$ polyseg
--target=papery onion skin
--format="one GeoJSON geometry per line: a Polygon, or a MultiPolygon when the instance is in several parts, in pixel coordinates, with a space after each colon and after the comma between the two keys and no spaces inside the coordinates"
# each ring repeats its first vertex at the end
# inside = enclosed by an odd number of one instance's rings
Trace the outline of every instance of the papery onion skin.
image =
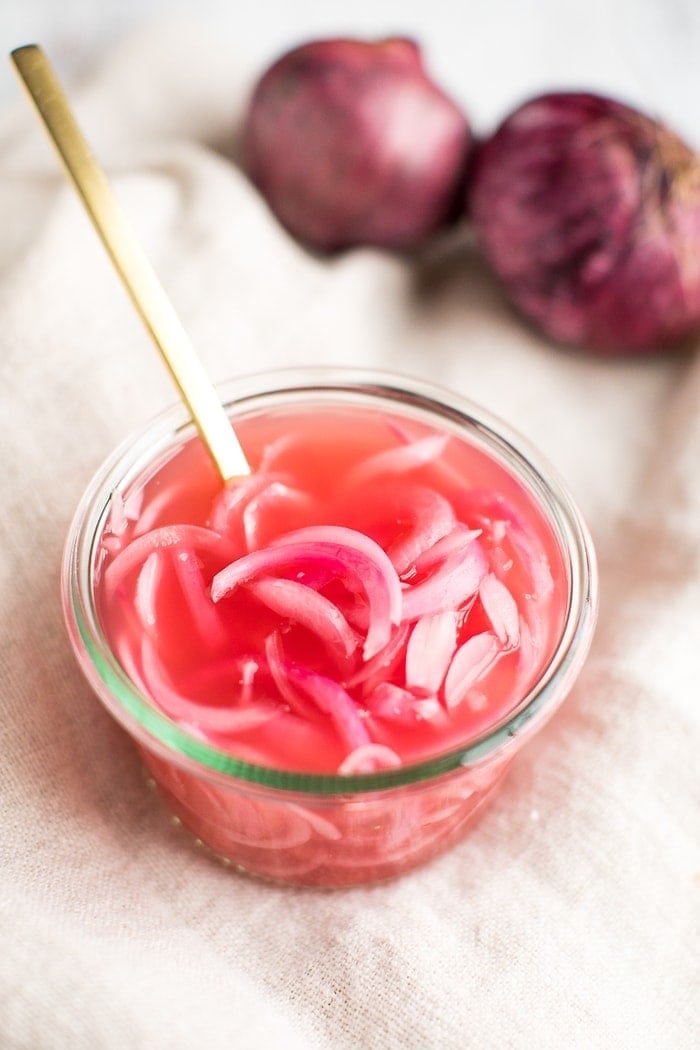
{"type": "Polygon", "coordinates": [[[402,249],[419,243],[457,215],[471,143],[468,121],[458,107],[426,74],[418,46],[408,39],[391,39],[375,42],[334,38],[307,43],[283,55],[261,78],[253,93],[244,128],[245,167],[281,222],[298,238],[320,249],[334,250],[359,244],[402,249]]]}
{"type": "Polygon", "coordinates": [[[608,98],[588,93],[553,93],[531,100],[512,113],[479,149],[470,175],[469,208],[479,244],[515,305],[549,336],[564,343],[608,353],[648,352],[670,345],[700,327],[700,160],[674,132],[634,109],[608,98]]]}

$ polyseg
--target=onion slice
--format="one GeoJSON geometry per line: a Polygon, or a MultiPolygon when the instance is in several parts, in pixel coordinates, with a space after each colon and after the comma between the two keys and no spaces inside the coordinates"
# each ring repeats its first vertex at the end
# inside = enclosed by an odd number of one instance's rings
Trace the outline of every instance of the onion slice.
{"type": "Polygon", "coordinates": [[[548,558],[540,539],[529,526],[522,514],[511,502],[501,495],[494,496],[488,492],[473,490],[469,493],[471,502],[491,521],[505,527],[505,533],[514,551],[522,562],[531,577],[533,588],[533,598],[539,600],[548,597],[554,589],[554,583],[548,558]]]}
{"type": "Polygon", "coordinates": [[[354,749],[339,766],[338,773],[342,775],[352,775],[375,772],[392,768],[398,768],[401,764],[401,760],[394,750],[380,744],[370,743],[354,749]]]}
{"type": "Polygon", "coordinates": [[[424,581],[409,587],[403,592],[402,621],[410,621],[445,611],[458,609],[476,593],[488,569],[486,557],[478,540],[473,540],[464,550],[451,555],[428,577],[424,581]]]}
{"type": "Polygon", "coordinates": [[[387,644],[369,660],[365,661],[355,673],[346,680],[345,684],[349,689],[362,683],[364,692],[372,689],[376,684],[389,678],[404,655],[410,628],[408,624],[401,624],[397,629],[393,631],[387,644]]]}
{"type": "Polygon", "coordinates": [[[224,648],[229,641],[229,636],[210,597],[203,573],[193,550],[185,548],[172,551],[172,558],[179,584],[194,625],[200,637],[208,649],[217,651],[224,648]]]}
{"type": "Polygon", "coordinates": [[[350,470],[344,479],[344,487],[350,489],[385,475],[405,474],[426,465],[441,456],[449,440],[449,435],[436,433],[397,447],[379,452],[363,460],[350,470]]]}
{"type": "Polygon", "coordinates": [[[113,601],[114,593],[130,572],[139,567],[153,551],[185,546],[217,555],[224,560],[231,555],[230,546],[220,534],[204,527],[190,524],[179,524],[159,527],[131,541],[114,559],[105,571],[104,581],[105,589],[105,600],[113,601]]]}
{"type": "Polygon", "coordinates": [[[505,585],[490,572],[483,579],[479,588],[479,597],[485,612],[497,637],[502,644],[510,649],[516,648],[519,641],[520,626],[518,609],[515,600],[505,585]]]}
{"type": "Polygon", "coordinates": [[[176,721],[207,731],[224,734],[248,731],[259,727],[283,712],[279,706],[261,701],[255,705],[249,704],[243,707],[233,706],[206,705],[190,700],[174,688],[153,644],[148,638],[144,638],[141,647],[141,662],[144,680],[148,693],[168,716],[176,721]]]}
{"type": "Polygon", "coordinates": [[[342,583],[363,587],[367,596],[370,609],[370,620],[363,648],[364,659],[368,659],[385,646],[390,637],[392,624],[397,624],[401,616],[402,595],[399,578],[387,555],[377,543],[356,530],[333,526],[311,526],[285,534],[265,549],[252,552],[229,564],[214,577],[212,584],[212,599],[217,603],[239,585],[264,572],[331,563],[342,583]]]}
{"type": "Polygon", "coordinates": [[[444,696],[448,709],[456,706],[463,701],[473,686],[490,668],[500,654],[501,650],[497,637],[492,632],[484,632],[472,636],[457,649],[446,675],[444,689],[444,696]]]}
{"type": "Polygon", "coordinates": [[[129,524],[125,509],[125,505],[122,493],[115,489],[111,494],[109,519],[106,528],[112,535],[118,536],[122,536],[127,529],[129,524]]]}
{"type": "Polygon", "coordinates": [[[471,529],[461,523],[457,523],[454,529],[438,540],[417,558],[415,566],[416,573],[423,574],[429,571],[446,560],[448,556],[464,552],[474,540],[479,538],[482,534],[483,529],[471,529]]]}
{"type": "Polygon", "coordinates": [[[211,528],[224,534],[227,530],[230,516],[233,512],[242,510],[249,502],[276,480],[280,480],[283,476],[259,472],[252,474],[233,485],[225,486],[218,495],[213,505],[210,517],[211,528]]]}
{"type": "Polygon", "coordinates": [[[153,632],[157,624],[156,597],[163,573],[164,565],[163,554],[159,551],[153,551],[147,557],[140,570],[137,578],[134,601],[134,606],[144,629],[149,632],[153,632]]]}
{"type": "Polygon", "coordinates": [[[408,689],[423,696],[435,695],[439,690],[457,647],[458,614],[451,609],[431,616],[425,616],[418,620],[412,630],[406,650],[405,680],[408,689]]]}
{"type": "Polygon", "coordinates": [[[367,696],[365,701],[369,712],[373,717],[405,725],[414,725],[421,721],[432,721],[440,717],[443,710],[436,696],[428,696],[418,697],[411,691],[391,682],[384,681],[378,684],[367,696]]]}
{"type": "Polygon", "coordinates": [[[285,659],[282,643],[279,631],[274,631],[265,639],[265,654],[269,671],[275,685],[280,695],[292,713],[307,721],[316,719],[318,708],[297,691],[290,682],[288,673],[291,665],[289,661],[285,659]]]}
{"type": "Polygon", "coordinates": [[[291,664],[287,667],[287,675],[292,685],[300,690],[317,705],[320,711],[329,715],[339,735],[350,751],[371,743],[367,729],[360,717],[357,706],[345,689],[332,679],[297,665],[291,664]]]}
{"type": "Polygon", "coordinates": [[[294,518],[307,522],[315,506],[315,500],[311,495],[277,480],[271,480],[269,484],[249,499],[242,511],[242,523],[246,546],[249,551],[259,549],[265,545],[261,519],[262,513],[272,507],[278,520],[288,520],[292,515],[292,523],[302,524],[298,520],[294,523],[294,518]]]}
{"type": "Polygon", "coordinates": [[[344,657],[350,657],[358,648],[359,638],[352,629],[338,607],[328,599],[303,583],[283,578],[264,577],[245,584],[246,589],[276,614],[300,624],[319,637],[328,647],[339,650],[344,657]]]}
{"type": "Polygon", "coordinates": [[[411,529],[392,543],[387,552],[399,575],[405,574],[424,552],[452,531],[456,524],[455,512],[450,502],[438,492],[425,486],[412,485],[405,487],[403,494],[412,522],[411,529]]]}

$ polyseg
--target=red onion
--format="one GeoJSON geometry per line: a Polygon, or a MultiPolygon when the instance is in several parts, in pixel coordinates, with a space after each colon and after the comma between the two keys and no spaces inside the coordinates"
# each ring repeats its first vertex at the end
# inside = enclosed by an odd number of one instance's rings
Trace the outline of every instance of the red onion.
{"type": "Polygon", "coordinates": [[[454,102],[427,77],[417,44],[405,39],[391,39],[379,42],[339,39],[308,43],[282,56],[262,77],[253,94],[243,135],[247,169],[279,219],[293,234],[316,247],[331,249],[363,244],[397,248],[417,244],[455,216],[471,140],[467,121],[454,102]]]}
{"type": "Polygon", "coordinates": [[[531,100],[514,112],[479,150],[471,177],[470,209],[480,245],[516,306],[548,334],[563,342],[602,351],[635,352],[655,349],[681,338],[700,324],[700,167],[699,158],[668,128],[627,106],[606,98],[584,93],[558,93],[531,100]]]}

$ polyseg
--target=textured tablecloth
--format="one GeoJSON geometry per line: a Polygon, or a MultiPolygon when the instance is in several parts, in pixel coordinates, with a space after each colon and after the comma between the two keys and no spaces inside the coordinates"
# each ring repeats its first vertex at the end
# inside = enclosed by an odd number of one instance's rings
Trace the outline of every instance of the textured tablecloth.
{"type": "Polygon", "coordinates": [[[698,1046],[700,1019],[700,355],[693,351],[636,362],[607,362],[557,349],[533,334],[508,310],[490,277],[464,244],[448,243],[409,261],[368,250],[317,260],[286,236],[236,165],[236,129],[249,81],[215,46],[192,47],[189,30],[161,30],[123,45],[73,97],[81,120],[214,379],[291,364],[365,364],[429,378],[484,403],[538,445],[568,482],[590,523],[600,558],[603,609],[591,657],[567,704],[517,761],[494,805],[468,839],[446,856],[391,885],[329,893],[276,888],[235,876],[194,848],[147,789],[135,751],[83,682],[64,635],[59,602],[59,561],[68,521],[90,476],[114,445],[173,399],[175,394],[36,122],[21,101],[0,123],[0,642],[0,1045],[7,1050],[99,1050],[463,1048],[608,1048],[676,1050],[698,1046]]]}

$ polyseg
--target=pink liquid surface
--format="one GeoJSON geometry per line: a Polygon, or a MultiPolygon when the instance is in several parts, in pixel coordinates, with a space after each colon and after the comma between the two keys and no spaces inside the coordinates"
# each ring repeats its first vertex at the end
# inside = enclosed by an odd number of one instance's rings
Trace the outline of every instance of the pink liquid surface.
{"type": "Polygon", "coordinates": [[[567,602],[567,579],[559,546],[541,510],[515,477],[488,454],[452,435],[443,438],[427,425],[367,408],[323,407],[242,418],[235,426],[254,470],[253,478],[224,492],[199,441],[191,441],[115,500],[101,544],[95,592],[103,628],[127,673],[165,714],[196,736],[242,760],[279,769],[315,773],[360,772],[418,762],[469,742],[504,719],[517,705],[545,668],[560,635],[567,602]],[[436,652],[446,644],[428,634],[425,646],[409,645],[421,614],[391,624],[389,642],[366,660],[368,598],[362,575],[351,577],[336,565],[298,562],[255,574],[214,602],[210,588],[217,574],[252,550],[265,550],[295,530],[317,525],[347,528],[369,537],[394,559],[403,600],[450,556],[429,558],[453,537],[472,529],[473,554],[480,562],[481,583],[470,597],[445,611],[454,617],[455,635],[446,655],[436,652]],[[265,592],[270,580],[288,580],[311,589],[340,611],[345,646],[270,605],[265,592]],[[465,655],[450,669],[460,649],[476,635],[493,657],[481,667],[465,655]],[[341,710],[317,691],[318,681],[336,683],[342,690],[341,710]],[[432,667],[432,683],[415,685],[422,677],[421,660],[432,667]],[[467,667],[471,684],[461,691],[458,681],[460,665],[467,667]],[[278,678],[291,668],[282,687],[278,678]]]}

